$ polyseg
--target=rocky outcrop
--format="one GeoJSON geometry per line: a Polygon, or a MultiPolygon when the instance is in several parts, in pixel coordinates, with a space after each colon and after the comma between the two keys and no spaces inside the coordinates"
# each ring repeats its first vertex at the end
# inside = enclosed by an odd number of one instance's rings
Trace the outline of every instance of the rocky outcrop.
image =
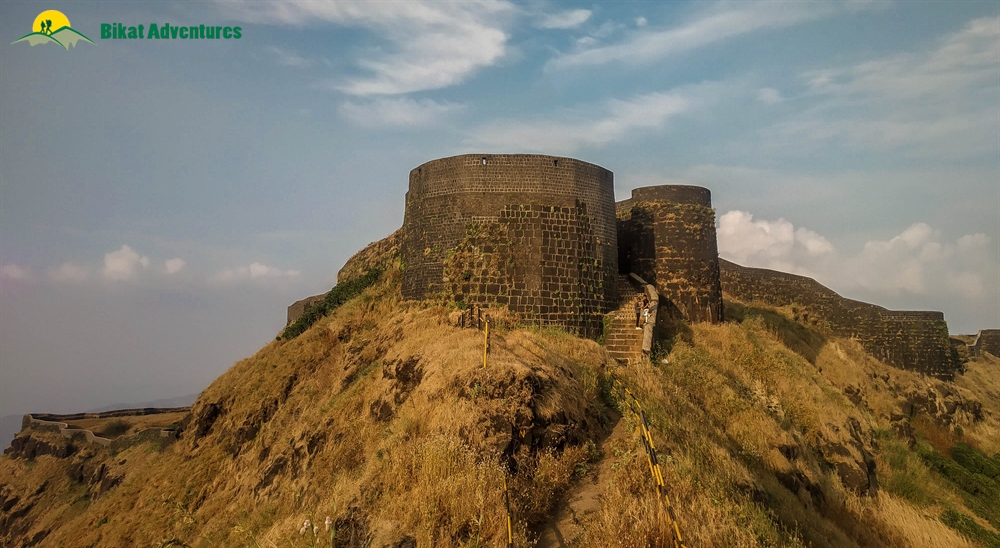
{"type": "Polygon", "coordinates": [[[42,436],[28,432],[16,436],[12,441],[9,447],[4,450],[4,455],[14,458],[32,460],[44,454],[58,458],[68,458],[77,452],[80,448],[68,439],[62,437],[42,436]]]}

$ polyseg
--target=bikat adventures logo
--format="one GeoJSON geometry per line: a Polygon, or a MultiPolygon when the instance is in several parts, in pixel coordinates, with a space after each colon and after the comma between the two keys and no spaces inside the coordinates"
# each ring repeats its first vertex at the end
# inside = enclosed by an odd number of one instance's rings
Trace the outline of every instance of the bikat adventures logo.
{"type": "Polygon", "coordinates": [[[94,44],[95,43],[82,33],[72,28],[69,18],[61,12],[56,10],[47,10],[40,13],[34,20],[31,33],[27,34],[11,43],[27,42],[31,46],[42,44],[55,43],[67,50],[82,41],[86,43],[94,44]]]}
{"type": "MultiPolygon", "coordinates": [[[[241,39],[243,29],[239,26],[208,25],[204,24],[192,25],[179,25],[168,23],[156,23],[129,25],[120,22],[100,23],[100,40],[132,40],[136,39],[171,40],[222,40],[241,39]]],[[[78,30],[71,28],[71,23],[67,16],[56,10],[45,10],[35,18],[32,28],[32,32],[23,36],[11,43],[27,42],[31,47],[40,44],[54,43],[68,49],[82,41],[93,44],[92,40],[78,30]]]]}

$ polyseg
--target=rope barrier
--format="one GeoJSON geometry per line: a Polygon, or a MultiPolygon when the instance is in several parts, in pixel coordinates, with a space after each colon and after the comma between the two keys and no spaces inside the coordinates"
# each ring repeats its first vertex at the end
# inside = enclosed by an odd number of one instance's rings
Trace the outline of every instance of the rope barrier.
{"type": "Polygon", "coordinates": [[[507,474],[505,470],[503,479],[505,494],[506,516],[506,520],[507,536],[508,540],[507,544],[507,548],[513,548],[512,520],[510,510],[509,490],[508,489],[507,474]]]}
{"type": "Polygon", "coordinates": [[[655,446],[648,425],[645,410],[629,389],[609,371],[608,375],[611,381],[615,393],[637,420],[651,476],[656,485],[657,493],[665,505],[667,512],[668,525],[673,533],[673,548],[687,548],[680,531],[675,512],[670,500],[657,455],[655,446]]]}

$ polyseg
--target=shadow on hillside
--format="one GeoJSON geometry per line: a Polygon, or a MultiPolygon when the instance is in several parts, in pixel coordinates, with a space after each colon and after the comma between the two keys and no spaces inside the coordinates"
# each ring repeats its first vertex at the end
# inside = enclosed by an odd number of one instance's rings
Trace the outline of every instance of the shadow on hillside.
{"type": "Polygon", "coordinates": [[[800,355],[814,365],[821,350],[828,340],[825,336],[798,323],[771,309],[753,307],[729,301],[724,301],[724,317],[729,321],[742,322],[746,319],[753,318],[759,318],[775,333],[779,336],[786,347],[800,355]]]}

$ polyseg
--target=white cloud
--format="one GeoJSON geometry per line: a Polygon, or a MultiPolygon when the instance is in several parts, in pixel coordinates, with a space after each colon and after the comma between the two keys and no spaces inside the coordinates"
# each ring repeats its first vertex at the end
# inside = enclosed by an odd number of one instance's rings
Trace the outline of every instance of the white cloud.
{"type": "Polygon", "coordinates": [[[387,43],[385,47],[372,48],[358,60],[356,64],[371,75],[341,78],[329,85],[343,92],[359,96],[396,94],[441,88],[461,83],[480,69],[492,65],[504,56],[508,36],[504,29],[506,23],[517,10],[509,2],[498,0],[475,2],[444,3],[429,1],[377,2],[354,1],[320,2],[309,0],[285,0],[274,2],[221,2],[221,6],[236,18],[256,23],[301,26],[312,24],[330,24],[365,28],[387,43]]]}
{"type": "Polygon", "coordinates": [[[581,9],[569,10],[557,13],[543,15],[541,20],[537,22],[537,27],[545,29],[567,29],[574,28],[589,20],[592,14],[591,10],[581,9]]]}
{"type": "Polygon", "coordinates": [[[748,212],[733,210],[719,217],[718,238],[720,256],[742,265],[779,270],[813,277],[836,291],[861,291],[871,295],[889,297],[904,295],[936,296],[945,298],[957,297],[975,303],[1000,302],[1000,268],[990,246],[992,239],[981,233],[965,235],[952,242],[944,241],[939,233],[926,223],[916,222],[889,240],[870,240],[856,254],[841,255],[825,237],[803,227],[796,228],[783,218],[776,221],[754,219],[748,212]]]}
{"type": "Polygon", "coordinates": [[[637,27],[642,27],[646,26],[648,22],[646,18],[641,16],[637,18],[636,18],[635,22],[637,27]]]}
{"type": "Polygon", "coordinates": [[[58,267],[49,271],[48,275],[51,280],[62,283],[82,283],[89,279],[90,273],[87,267],[70,262],[66,262],[58,267]]]}
{"type": "Polygon", "coordinates": [[[13,281],[26,282],[32,280],[32,273],[30,268],[20,265],[12,263],[8,263],[6,264],[0,265],[0,278],[11,280],[13,281]]]}
{"type": "Polygon", "coordinates": [[[1000,80],[1000,17],[989,17],[972,20],[962,29],[939,40],[936,48],[928,52],[895,54],[844,67],[809,71],[801,75],[813,107],[765,132],[765,138],[779,142],[800,144],[806,139],[817,142],[817,146],[828,146],[830,141],[843,143],[847,147],[864,150],[901,148],[922,159],[929,157],[961,158],[979,155],[995,155],[1000,147],[1000,138],[995,124],[1000,112],[996,99],[1000,80]]]}
{"type": "Polygon", "coordinates": [[[344,101],[338,108],[340,114],[356,125],[369,128],[386,127],[424,127],[436,124],[443,118],[459,110],[464,109],[463,105],[445,102],[441,103],[428,99],[416,100],[408,98],[380,98],[371,101],[363,102],[344,101]]]}
{"type": "Polygon", "coordinates": [[[702,12],[691,20],[679,26],[666,29],[650,29],[636,30],[621,42],[582,50],[555,57],[546,64],[546,69],[558,69],[619,63],[634,65],[648,64],[666,57],[683,53],[718,42],[764,29],[781,28],[833,15],[846,10],[867,8],[869,3],[769,2],[747,2],[740,4],[720,3],[702,12]]]}
{"type": "Polygon", "coordinates": [[[172,275],[177,273],[181,270],[186,266],[186,261],[180,258],[167,259],[164,264],[165,270],[168,275],[172,275]]]}
{"type": "Polygon", "coordinates": [[[127,245],[123,245],[121,249],[105,254],[102,275],[107,279],[117,281],[123,281],[134,280],[138,275],[140,271],[146,268],[150,265],[150,259],[145,256],[141,256],[127,245]]]}
{"type": "Polygon", "coordinates": [[[773,88],[762,88],[758,90],[757,96],[757,100],[763,103],[770,105],[776,104],[782,102],[784,99],[779,91],[773,88]]]}
{"type": "Polygon", "coordinates": [[[528,122],[518,121],[498,121],[482,127],[475,131],[470,141],[471,145],[495,149],[515,149],[521,151],[542,151],[560,153],[568,153],[584,147],[595,147],[619,140],[637,130],[650,130],[662,128],[670,118],[693,109],[695,101],[683,93],[653,93],[636,97],[627,101],[611,99],[601,108],[586,107],[576,111],[571,111],[556,119],[546,119],[528,122]],[[594,110],[601,112],[595,117],[594,110]]]}
{"type": "Polygon", "coordinates": [[[289,66],[297,68],[307,68],[315,64],[313,60],[304,58],[295,52],[291,50],[277,46],[272,45],[265,48],[270,54],[272,54],[280,65],[289,66]]]}
{"type": "Polygon", "coordinates": [[[219,272],[212,277],[211,281],[218,283],[233,283],[252,282],[257,283],[280,282],[289,282],[298,280],[301,276],[300,270],[283,270],[263,264],[259,262],[255,262],[247,266],[243,266],[224,270],[219,272]]]}

